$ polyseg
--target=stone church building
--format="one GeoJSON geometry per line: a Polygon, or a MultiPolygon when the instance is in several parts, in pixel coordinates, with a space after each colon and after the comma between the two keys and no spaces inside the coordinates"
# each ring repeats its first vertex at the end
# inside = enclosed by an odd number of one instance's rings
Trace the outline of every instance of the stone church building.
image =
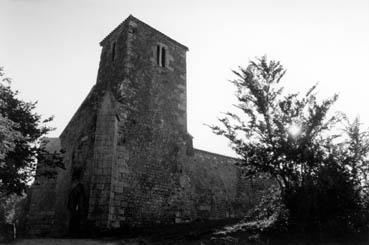
{"type": "Polygon", "coordinates": [[[186,54],[188,48],[132,16],[131,15],[100,42],[102,48],[97,81],[62,133],[59,138],[49,138],[45,148],[50,152],[63,149],[65,169],[58,169],[56,178],[51,179],[38,175],[43,168],[42,164],[38,165],[36,179],[31,189],[30,205],[27,226],[31,235],[51,235],[62,234],[88,227],[101,230],[105,230],[128,226],[150,226],[158,224],[170,224],[190,222],[197,220],[209,220],[242,217],[255,202],[258,190],[263,189],[263,184],[242,178],[240,170],[233,164],[237,159],[193,148],[192,137],[187,131],[186,96],[186,54]]]}

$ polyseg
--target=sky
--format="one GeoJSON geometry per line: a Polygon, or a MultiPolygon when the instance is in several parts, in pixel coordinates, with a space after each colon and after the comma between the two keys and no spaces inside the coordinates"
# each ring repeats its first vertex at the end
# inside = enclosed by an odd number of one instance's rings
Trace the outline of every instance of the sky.
{"type": "Polygon", "coordinates": [[[223,137],[214,135],[205,124],[216,124],[219,117],[236,103],[234,96],[234,86],[228,81],[234,78],[231,70],[237,70],[239,66],[246,67],[249,61],[264,54],[270,59],[279,60],[287,70],[286,74],[282,83],[289,92],[303,92],[318,82],[318,91],[322,98],[338,93],[340,98],[333,109],[347,113],[350,118],[359,116],[365,125],[369,125],[369,18],[369,0],[363,0],[257,0],[188,0],[184,1],[168,0],[0,0],[0,66],[4,67],[6,74],[13,79],[12,87],[20,91],[20,98],[29,101],[38,101],[37,112],[46,117],[52,115],[56,116],[51,125],[57,128],[50,136],[59,136],[95,82],[101,49],[99,43],[105,36],[131,14],[188,47],[187,60],[187,110],[188,131],[194,138],[194,147],[200,149],[233,156],[234,154],[223,137]]]}

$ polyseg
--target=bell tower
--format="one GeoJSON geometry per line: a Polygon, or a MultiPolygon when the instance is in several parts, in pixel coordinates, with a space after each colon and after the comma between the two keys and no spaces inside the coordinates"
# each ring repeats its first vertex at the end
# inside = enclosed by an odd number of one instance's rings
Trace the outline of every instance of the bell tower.
{"type": "Polygon", "coordinates": [[[187,132],[186,95],[186,54],[188,48],[130,15],[126,20],[101,41],[102,50],[96,86],[96,91],[101,97],[97,111],[97,115],[94,150],[94,163],[92,181],[92,186],[101,186],[101,188],[91,188],[89,208],[89,219],[99,227],[119,227],[120,223],[132,221],[143,223],[142,216],[156,215],[160,219],[166,219],[161,206],[166,203],[177,183],[182,166],[181,159],[185,159],[185,155],[192,153],[192,139],[187,132]],[[162,200],[157,206],[149,205],[158,201],[162,200]]]}
{"type": "Polygon", "coordinates": [[[123,23],[116,28],[105,38],[101,41],[102,51],[98,79],[98,83],[102,83],[116,90],[117,96],[127,98],[130,88],[134,87],[136,91],[142,89],[149,89],[150,94],[146,101],[151,110],[155,110],[154,118],[154,123],[169,124],[187,132],[186,73],[186,54],[188,48],[130,15],[123,23]]]}

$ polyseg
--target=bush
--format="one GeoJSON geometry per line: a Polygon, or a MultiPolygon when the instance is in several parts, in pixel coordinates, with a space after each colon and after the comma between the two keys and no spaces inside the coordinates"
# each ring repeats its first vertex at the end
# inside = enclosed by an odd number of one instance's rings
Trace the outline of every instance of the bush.
{"type": "Polygon", "coordinates": [[[336,165],[326,166],[321,168],[315,182],[308,183],[285,194],[285,204],[290,213],[289,221],[291,230],[302,232],[317,233],[321,232],[334,235],[338,235],[346,233],[360,232],[367,229],[369,223],[369,219],[367,205],[367,198],[360,190],[355,183],[350,177],[346,170],[336,165]]]}

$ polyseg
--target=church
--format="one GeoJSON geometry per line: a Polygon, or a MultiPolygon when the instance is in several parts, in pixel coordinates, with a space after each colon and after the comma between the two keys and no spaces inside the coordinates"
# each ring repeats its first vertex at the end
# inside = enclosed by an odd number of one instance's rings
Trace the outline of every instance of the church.
{"type": "Polygon", "coordinates": [[[59,138],[49,138],[45,148],[51,152],[62,149],[65,169],[58,169],[56,177],[51,179],[40,175],[43,167],[41,162],[37,169],[36,178],[30,192],[30,204],[27,225],[29,234],[37,236],[48,235],[61,235],[85,229],[97,229],[101,231],[129,226],[136,227],[170,224],[188,223],[197,220],[217,220],[241,217],[257,202],[259,192],[265,188],[265,181],[244,179],[241,170],[234,164],[237,159],[193,148],[192,137],[187,130],[186,85],[186,57],[187,47],[146,24],[131,15],[126,19],[100,42],[102,48],[98,73],[96,83],[61,134],[59,138]]]}

